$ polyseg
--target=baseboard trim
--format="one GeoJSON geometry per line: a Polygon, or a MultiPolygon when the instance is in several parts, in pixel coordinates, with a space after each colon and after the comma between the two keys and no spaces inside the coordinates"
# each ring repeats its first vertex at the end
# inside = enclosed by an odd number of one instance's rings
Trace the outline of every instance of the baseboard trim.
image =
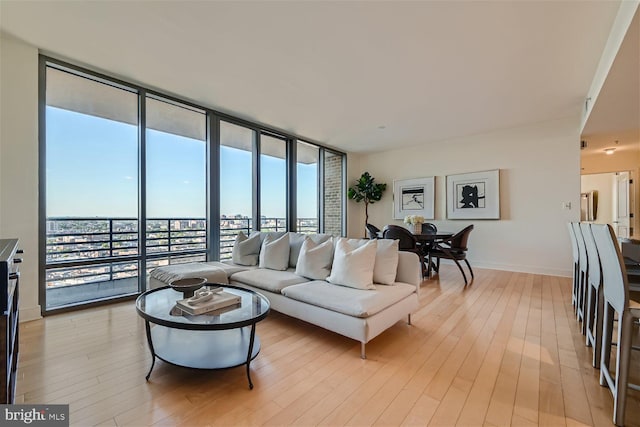
{"type": "Polygon", "coordinates": [[[41,309],[39,305],[27,308],[19,309],[19,318],[20,322],[24,322],[28,321],[35,320],[42,318],[41,313],[41,309]]]}
{"type": "MultiPolygon", "coordinates": [[[[477,268],[497,270],[506,271],[526,273],[554,276],[563,277],[572,277],[572,271],[569,269],[562,269],[546,268],[538,266],[505,264],[485,262],[477,262],[470,260],[469,261],[473,269],[477,268]]],[[[441,260],[442,263],[454,265],[453,261],[449,260],[441,260]]],[[[463,262],[464,269],[466,267],[463,262]]]]}

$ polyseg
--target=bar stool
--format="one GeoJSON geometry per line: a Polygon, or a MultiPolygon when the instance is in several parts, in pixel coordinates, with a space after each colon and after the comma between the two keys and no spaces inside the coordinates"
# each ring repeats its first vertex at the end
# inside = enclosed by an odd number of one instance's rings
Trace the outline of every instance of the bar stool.
{"type": "Polygon", "coordinates": [[[619,426],[623,426],[626,404],[628,387],[640,391],[640,386],[629,383],[630,353],[632,349],[632,330],[635,319],[640,319],[640,303],[629,299],[628,280],[623,258],[612,228],[608,225],[592,224],[591,228],[600,258],[602,270],[604,305],[602,347],[600,377],[600,384],[609,387],[612,392],[614,401],[613,422],[619,426]],[[614,317],[616,311],[618,315],[617,348],[615,379],[609,370],[610,364],[614,317]]]}
{"type": "Polygon", "coordinates": [[[579,256],[577,242],[574,229],[572,222],[567,223],[568,227],[573,256],[574,261],[573,270],[573,277],[572,300],[572,304],[574,307],[574,311],[577,315],[577,298],[578,292],[579,270],[579,256]]]}
{"type": "Polygon", "coordinates": [[[581,327],[581,332],[584,336],[586,334],[586,330],[584,318],[585,310],[585,301],[588,272],[588,262],[584,240],[580,227],[580,223],[573,223],[574,231],[577,243],[579,259],[578,268],[579,274],[576,310],[578,321],[582,322],[581,327]]]}
{"type": "Polygon", "coordinates": [[[588,271],[586,289],[586,294],[585,317],[584,322],[586,334],[586,346],[593,346],[592,366],[599,369],[602,344],[602,320],[604,301],[602,293],[602,280],[600,260],[596,245],[591,229],[591,225],[587,223],[581,223],[580,226],[585,244],[589,267],[588,271]]]}

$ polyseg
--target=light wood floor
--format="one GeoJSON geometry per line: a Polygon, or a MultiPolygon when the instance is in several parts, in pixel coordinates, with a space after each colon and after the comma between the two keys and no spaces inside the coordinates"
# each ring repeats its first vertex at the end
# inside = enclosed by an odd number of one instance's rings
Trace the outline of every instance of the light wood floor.
{"type": "MultiPolygon", "coordinates": [[[[359,343],[336,334],[274,312],[257,326],[263,349],[251,366],[255,389],[248,390],[244,367],[220,371],[194,371],[157,362],[150,381],[143,380],[151,360],[146,344],[143,321],[137,316],[132,302],[64,314],[21,324],[21,348],[18,387],[19,403],[69,403],[72,425],[164,426],[233,425],[470,425],[517,426],[611,425],[612,399],[608,390],[598,385],[598,372],[590,366],[590,352],[578,330],[570,302],[570,279],[477,269],[475,283],[466,290],[456,267],[444,266],[440,279],[423,282],[420,308],[413,316],[413,327],[400,322],[367,345],[368,360],[359,359],[359,343]]],[[[640,426],[640,393],[630,391],[626,420],[629,426],[640,426]]],[[[635,383],[640,383],[640,357],[634,356],[635,383]]]]}

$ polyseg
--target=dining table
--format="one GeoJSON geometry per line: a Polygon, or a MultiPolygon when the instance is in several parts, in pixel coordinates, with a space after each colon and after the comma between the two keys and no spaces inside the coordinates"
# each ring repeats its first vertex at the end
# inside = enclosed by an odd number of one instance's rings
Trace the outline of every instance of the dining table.
{"type": "Polygon", "coordinates": [[[625,264],[630,290],[635,291],[640,291],[640,240],[629,238],[621,238],[618,239],[625,264]]]}
{"type": "Polygon", "coordinates": [[[454,235],[454,233],[449,231],[438,231],[434,232],[430,232],[412,233],[416,238],[418,242],[423,244],[427,242],[427,244],[448,239],[454,235]]]}
{"type": "Polygon", "coordinates": [[[640,264],[640,240],[631,238],[618,238],[621,247],[621,251],[624,258],[627,260],[640,264]]]}
{"type": "MultiPolygon", "coordinates": [[[[427,256],[430,249],[437,243],[450,238],[455,234],[449,231],[426,231],[419,233],[412,233],[416,239],[418,243],[422,248],[424,255],[427,256]]],[[[430,276],[432,271],[438,274],[438,266],[434,262],[430,261],[425,262],[429,263],[427,270],[430,276]]]]}

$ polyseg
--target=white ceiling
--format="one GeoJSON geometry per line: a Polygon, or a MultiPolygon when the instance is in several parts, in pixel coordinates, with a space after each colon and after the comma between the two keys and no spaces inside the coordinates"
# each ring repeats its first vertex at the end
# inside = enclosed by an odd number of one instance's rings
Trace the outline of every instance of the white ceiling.
{"type": "Polygon", "coordinates": [[[349,151],[368,151],[414,145],[569,116],[579,116],[620,3],[616,1],[299,2],[159,2],[137,1],[117,2],[15,1],[1,0],[0,5],[0,29],[57,56],[242,117],[267,124],[349,151]]]}

